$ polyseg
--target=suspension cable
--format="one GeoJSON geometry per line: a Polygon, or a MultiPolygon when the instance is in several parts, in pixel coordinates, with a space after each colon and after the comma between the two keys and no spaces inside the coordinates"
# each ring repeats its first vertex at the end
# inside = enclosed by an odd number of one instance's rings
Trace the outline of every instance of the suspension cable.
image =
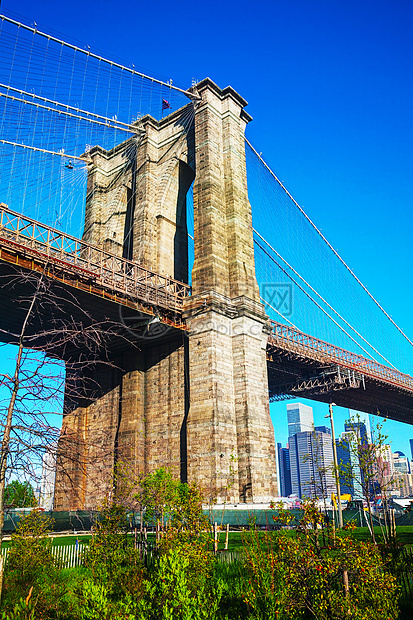
{"type": "Polygon", "coordinates": [[[74,118],[91,123],[129,133],[133,133],[136,129],[132,128],[127,129],[124,127],[112,124],[118,122],[111,119],[108,121],[104,121],[91,118],[84,117],[69,111],[61,110],[40,104],[34,101],[30,101],[4,93],[0,92],[0,97],[4,97],[11,100],[28,105],[34,106],[37,108],[43,109],[49,112],[54,112],[60,115],[63,115],[74,118]]]}
{"type": "MultiPolygon", "coordinates": [[[[32,97],[33,99],[37,99],[46,103],[49,103],[56,106],[60,106],[72,111],[90,116],[103,121],[106,121],[105,126],[109,123],[116,123],[116,129],[126,128],[127,131],[133,131],[130,124],[119,121],[115,118],[111,118],[101,115],[54,100],[10,86],[0,83],[0,87],[23,95],[32,97]]],[[[39,106],[36,102],[28,101],[24,99],[20,99],[16,98],[16,100],[29,104],[39,106]]],[[[9,94],[0,93],[0,96],[4,96],[8,98],[13,98],[9,94]]],[[[65,113],[61,110],[52,108],[51,110],[60,113],[65,113]]],[[[81,120],[93,120],[91,119],[85,119],[76,115],[75,118],[81,118],[81,120]]],[[[49,110],[51,108],[45,108],[49,110]]]]}
{"type": "MultiPolygon", "coordinates": [[[[292,280],[293,283],[315,304],[336,326],[347,336],[359,347],[364,351],[369,358],[378,363],[379,363],[366,349],[331,316],[302,286],[289,274],[287,272],[280,264],[276,263],[283,273],[292,280]]],[[[270,258],[272,257],[259,242],[255,240],[255,242],[266,255],[270,258]]],[[[389,363],[389,365],[399,372],[401,372],[390,362],[382,355],[379,353],[380,357],[381,357],[389,363]]],[[[275,259],[271,259],[275,262],[275,259]]]]}
{"type": "Polygon", "coordinates": [[[0,138],[0,143],[6,144],[23,148],[31,150],[48,154],[56,155],[70,159],[82,161],[84,163],[91,163],[87,157],[87,153],[84,157],[80,156],[72,155],[67,154],[62,151],[56,151],[44,149],[23,144],[5,140],[0,138]]]}
{"type": "Polygon", "coordinates": [[[292,327],[298,331],[302,331],[286,317],[278,310],[262,297],[260,295],[260,300],[262,303],[270,308],[280,316],[284,320],[288,322],[292,327]]]}
{"type": "Polygon", "coordinates": [[[371,299],[378,307],[408,342],[413,346],[413,342],[396,323],[360,280],[351,268],[347,264],[326,238],[321,231],[297,202],[280,180],[252,145],[246,137],[245,140],[247,144],[272,176],[304,216],[310,224],[321,237],[335,255],[363,289],[371,299]]]}
{"type": "Polygon", "coordinates": [[[105,58],[90,51],[90,49],[86,50],[57,38],[32,27],[12,19],[0,13],[1,20],[15,25],[20,28],[21,28],[45,38],[49,41],[52,41],[76,51],[84,54],[101,62],[107,63],[111,66],[119,68],[125,71],[177,91],[185,95],[192,100],[199,100],[200,96],[188,90],[182,89],[172,84],[172,80],[169,82],[165,82],[156,78],[147,75],[136,70],[105,58]]]}
{"type": "MultiPolygon", "coordinates": [[[[389,364],[395,368],[389,360],[384,356],[345,319],[334,307],[330,305],[328,301],[313,288],[310,283],[293,268],[268,242],[256,229],[253,229],[254,233],[271,249],[304,284],[331,310],[359,337],[376,353],[389,364]]],[[[269,253],[265,253],[288,277],[294,281],[291,277],[269,253]]],[[[261,245],[255,240],[253,241],[265,252],[261,245]]],[[[309,298],[316,303],[314,299],[310,296],[309,298]]]]}

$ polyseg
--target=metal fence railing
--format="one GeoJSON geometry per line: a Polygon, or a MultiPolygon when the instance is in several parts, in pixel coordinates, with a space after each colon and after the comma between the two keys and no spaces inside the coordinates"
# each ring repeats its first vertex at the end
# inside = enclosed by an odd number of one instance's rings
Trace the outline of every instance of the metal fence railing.
{"type": "Polygon", "coordinates": [[[132,261],[116,255],[11,210],[1,202],[0,207],[0,248],[13,250],[44,265],[51,265],[82,278],[119,296],[139,300],[149,304],[178,312],[182,311],[183,301],[190,293],[189,285],[149,270],[132,261]]]}
{"type": "MultiPolygon", "coordinates": [[[[87,546],[79,542],[78,544],[52,546],[52,552],[54,557],[59,568],[70,568],[82,565],[83,563],[83,553],[86,547],[87,546]]],[[[1,554],[6,562],[9,551],[9,547],[3,547],[1,550],[1,554]]]]}
{"type": "Polygon", "coordinates": [[[336,363],[344,367],[349,368],[371,378],[386,382],[407,390],[413,393],[413,377],[398,371],[358,354],[346,350],[302,332],[295,328],[271,320],[272,330],[269,340],[269,346],[274,345],[287,350],[321,361],[331,363],[336,363]]]}

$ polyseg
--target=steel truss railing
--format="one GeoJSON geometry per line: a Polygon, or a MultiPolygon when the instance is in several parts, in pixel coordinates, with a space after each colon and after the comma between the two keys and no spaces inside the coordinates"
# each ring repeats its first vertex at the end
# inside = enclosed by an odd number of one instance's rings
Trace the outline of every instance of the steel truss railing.
{"type": "Polygon", "coordinates": [[[366,377],[392,384],[398,387],[413,391],[413,378],[407,375],[367,358],[306,334],[292,327],[272,321],[272,330],[268,344],[290,351],[303,357],[310,358],[326,363],[334,362],[343,367],[353,369],[366,377]]]}
{"type": "Polygon", "coordinates": [[[153,306],[157,306],[177,312],[182,312],[183,301],[190,293],[190,286],[147,269],[133,262],[106,251],[11,210],[5,205],[0,203],[0,245],[14,248],[18,251],[27,252],[35,258],[54,265],[80,276],[125,298],[137,299],[153,306]]]}
{"type": "MultiPolygon", "coordinates": [[[[106,251],[9,209],[6,205],[0,203],[0,245],[29,256],[44,263],[57,266],[64,271],[85,279],[121,297],[138,300],[155,307],[162,308],[181,314],[183,306],[183,300],[190,295],[190,286],[147,269],[133,262],[106,251]]],[[[272,345],[302,357],[314,359],[323,363],[335,363],[343,367],[352,369],[366,376],[413,392],[413,378],[407,375],[367,358],[306,334],[292,327],[271,320],[272,330],[268,343],[269,353],[272,345]]]]}

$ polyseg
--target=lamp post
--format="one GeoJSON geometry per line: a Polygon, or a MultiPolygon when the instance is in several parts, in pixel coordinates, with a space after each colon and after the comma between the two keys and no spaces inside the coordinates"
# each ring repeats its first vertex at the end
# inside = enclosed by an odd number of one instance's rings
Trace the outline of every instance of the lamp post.
{"type": "Polygon", "coordinates": [[[341,501],[340,483],[339,478],[338,466],[336,446],[335,437],[334,423],[333,416],[333,407],[334,403],[329,403],[329,415],[324,417],[329,417],[330,419],[332,437],[333,453],[334,471],[336,483],[337,501],[338,505],[339,521],[339,527],[343,529],[343,519],[341,501]]]}

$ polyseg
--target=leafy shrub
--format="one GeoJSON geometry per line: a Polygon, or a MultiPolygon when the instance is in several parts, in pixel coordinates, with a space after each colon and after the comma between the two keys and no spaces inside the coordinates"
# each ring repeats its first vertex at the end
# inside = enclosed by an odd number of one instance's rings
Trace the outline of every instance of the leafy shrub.
{"type": "Polygon", "coordinates": [[[245,566],[248,576],[244,599],[257,619],[270,619],[293,620],[312,616],[320,620],[340,620],[350,617],[357,620],[391,620],[397,618],[398,589],[395,578],[385,570],[385,566],[377,547],[370,543],[357,541],[346,534],[329,541],[328,547],[320,547],[317,525],[322,518],[317,516],[317,509],[310,503],[304,508],[304,516],[294,538],[286,536],[284,532],[267,534],[263,540],[254,529],[245,536],[245,566]],[[348,588],[343,584],[348,581],[348,588]]]}
{"type": "Polygon", "coordinates": [[[216,618],[223,589],[222,580],[215,580],[213,574],[213,557],[202,548],[196,548],[192,545],[185,548],[177,546],[169,549],[159,557],[156,568],[150,579],[146,581],[146,592],[144,597],[137,606],[137,619],[143,620],[206,620],[216,618]]]}
{"type": "Polygon", "coordinates": [[[53,521],[45,517],[40,511],[34,510],[27,515],[21,518],[15,531],[12,535],[5,573],[4,590],[4,606],[11,618],[22,605],[22,601],[27,600],[28,591],[33,592],[30,602],[30,611],[20,609],[21,618],[29,617],[32,612],[31,606],[34,607],[36,617],[47,618],[54,603],[45,592],[49,587],[56,588],[57,576],[57,571],[52,551],[52,541],[48,536],[53,521]]]}
{"type": "Polygon", "coordinates": [[[21,518],[15,531],[11,537],[11,543],[7,561],[7,572],[13,574],[14,580],[14,585],[21,588],[26,594],[40,573],[53,573],[55,569],[55,564],[52,552],[52,540],[48,537],[53,521],[45,516],[37,510],[33,510],[27,515],[21,518]]]}
{"type": "Polygon", "coordinates": [[[31,599],[33,588],[33,586],[30,590],[28,595],[25,599],[21,598],[15,604],[12,610],[8,611],[3,610],[1,616],[1,620],[34,620],[34,607],[33,600],[31,599]]]}
{"type": "Polygon", "coordinates": [[[96,584],[104,584],[109,596],[118,598],[123,594],[129,594],[139,598],[143,593],[143,581],[144,569],[137,550],[135,550],[127,536],[128,526],[125,508],[114,503],[105,502],[101,512],[101,518],[95,526],[95,531],[84,557],[84,564],[90,571],[96,584]]]}

